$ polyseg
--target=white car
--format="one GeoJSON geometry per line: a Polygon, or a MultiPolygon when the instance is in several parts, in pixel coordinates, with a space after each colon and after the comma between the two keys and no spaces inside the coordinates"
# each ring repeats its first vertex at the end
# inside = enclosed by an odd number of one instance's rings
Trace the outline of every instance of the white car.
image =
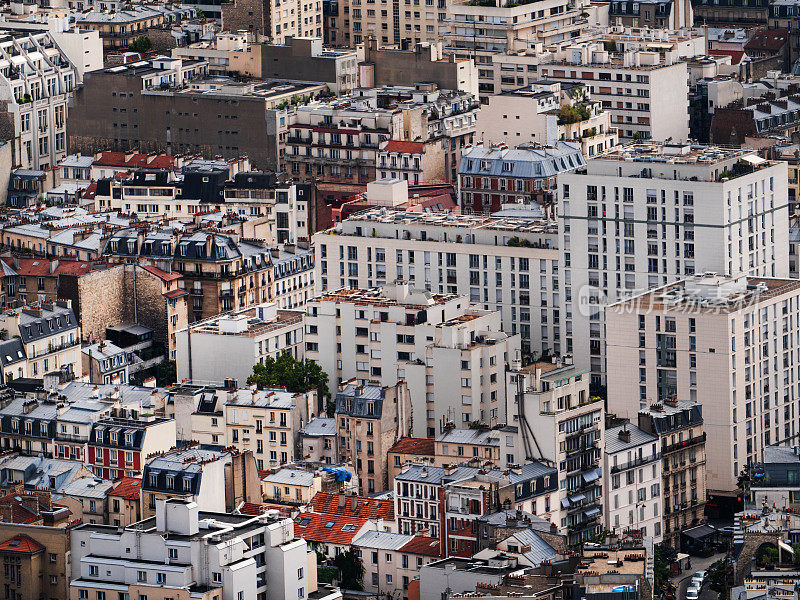
{"type": "Polygon", "coordinates": [[[685,596],[686,600],[698,600],[700,589],[692,585],[687,590],[685,596]]]}
{"type": "Polygon", "coordinates": [[[691,584],[692,585],[699,588],[702,588],[702,586],[705,582],[707,576],[706,571],[699,571],[694,573],[692,577],[691,584]]]}

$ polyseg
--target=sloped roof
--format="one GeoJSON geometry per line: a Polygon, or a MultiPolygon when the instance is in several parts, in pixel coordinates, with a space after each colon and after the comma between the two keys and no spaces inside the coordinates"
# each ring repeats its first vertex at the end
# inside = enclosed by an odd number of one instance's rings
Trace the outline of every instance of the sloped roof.
{"type": "Polygon", "coordinates": [[[441,547],[440,540],[437,538],[419,535],[415,535],[412,539],[400,548],[400,551],[415,554],[437,557],[441,557],[441,547]]]}
{"type": "Polygon", "coordinates": [[[773,52],[779,51],[786,43],[788,39],[788,31],[784,29],[759,29],[744,46],[745,51],[750,50],[763,50],[773,52]]]}
{"type": "Polygon", "coordinates": [[[108,494],[109,496],[120,497],[131,500],[136,500],[140,498],[141,483],[141,479],[132,477],[123,477],[108,494]]]}
{"type": "Polygon", "coordinates": [[[317,492],[308,505],[309,510],[319,513],[356,516],[361,518],[370,519],[382,518],[391,521],[395,519],[393,502],[386,500],[382,500],[361,496],[356,496],[356,510],[352,509],[353,496],[344,496],[345,503],[344,507],[339,507],[339,494],[324,492],[317,492]]]}
{"type": "Polygon", "coordinates": [[[312,541],[349,546],[367,522],[364,518],[321,513],[303,512],[295,518],[294,532],[296,537],[312,541]]]}
{"type": "Polygon", "coordinates": [[[385,144],[381,151],[388,152],[411,154],[424,154],[424,142],[418,141],[411,141],[389,140],[385,144]]]}
{"type": "Polygon", "coordinates": [[[26,535],[18,534],[1,543],[0,541],[0,551],[8,552],[9,551],[30,554],[34,554],[45,551],[45,547],[26,535]]]}
{"type": "Polygon", "coordinates": [[[430,438],[404,437],[399,440],[390,448],[389,452],[427,456],[434,456],[434,439],[430,438]]]}
{"type": "Polygon", "coordinates": [[[146,271],[156,276],[165,281],[173,281],[181,278],[180,274],[176,272],[166,272],[156,267],[149,265],[142,265],[142,268],[146,271]]]}

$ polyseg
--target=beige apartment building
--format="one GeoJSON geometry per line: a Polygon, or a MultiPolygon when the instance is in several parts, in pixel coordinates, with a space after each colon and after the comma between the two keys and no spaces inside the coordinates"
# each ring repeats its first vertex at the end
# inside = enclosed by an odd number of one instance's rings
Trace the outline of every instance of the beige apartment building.
{"type": "Polygon", "coordinates": [[[796,341],[800,335],[800,281],[741,276],[731,277],[703,275],[659,287],[609,306],[606,310],[607,353],[609,410],[619,415],[632,414],[675,399],[700,403],[705,428],[713,434],[714,443],[707,447],[707,485],[710,492],[732,492],[736,490],[737,478],[744,466],[762,461],[764,447],[785,442],[798,436],[797,417],[800,412],[800,400],[794,382],[793,366],[798,359],[796,341]]]}
{"type": "Polygon", "coordinates": [[[293,462],[300,457],[298,443],[300,429],[308,420],[310,414],[316,411],[316,392],[312,391],[304,394],[294,394],[282,388],[260,390],[240,389],[225,401],[224,409],[226,430],[226,445],[236,447],[240,452],[251,451],[255,457],[258,469],[263,469],[293,462]]]}
{"type": "Polygon", "coordinates": [[[333,385],[355,378],[362,385],[373,380],[383,386],[394,386],[401,378],[406,380],[411,397],[414,419],[414,434],[433,438],[440,423],[452,422],[465,427],[474,422],[497,424],[505,401],[504,373],[506,364],[520,349],[520,336],[502,332],[499,312],[472,307],[467,297],[411,289],[408,283],[399,282],[370,290],[348,289],[328,292],[307,304],[305,342],[305,357],[320,363],[333,385]]]}
{"type": "Polygon", "coordinates": [[[603,528],[603,500],[601,468],[605,426],[603,399],[589,395],[589,374],[573,365],[554,360],[553,362],[537,362],[523,367],[516,361],[507,375],[507,423],[518,428],[520,437],[514,448],[520,464],[536,460],[541,460],[558,469],[558,488],[549,499],[545,516],[567,534],[567,543],[572,546],[588,540],[603,528]]]}
{"type": "Polygon", "coordinates": [[[355,379],[343,384],[336,396],[336,419],[338,427],[339,463],[348,462],[353,465],[358,479],[360,494],[366,495],[389,490],[388,465],[388,451],[401,437],[410,433],[411,425],[411,404],[406,381],[400,380],[393,386],[381,386],[370,383],[360,385],[355,379]]]}
{"type": "Polygon", "coordinates": [[[669,400],[659,404],[654,404],[638,413],[639,429],[659,438],[662,465],[663,513],[663,541],[679,551],[681,531],[704,520],[704,505],[706,501],[707,474],[706,469],[706,436],[701,406],[693,402],[669,400]]]}

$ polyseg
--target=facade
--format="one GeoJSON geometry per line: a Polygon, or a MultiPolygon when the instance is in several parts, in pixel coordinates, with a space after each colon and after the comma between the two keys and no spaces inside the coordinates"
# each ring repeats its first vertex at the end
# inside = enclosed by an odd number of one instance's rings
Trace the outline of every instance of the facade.
{"type": "Polygon", "coordinates": [[[707,488],[719,485],[709,478],[706,466],[706,437],[701,406],[695,403],[683,401],[669,401],[662,404],[655,404],[639,412],[638,419],[640,429],[660,438],[662,465],[662,482],[664,515],[663,519],[664,525],[663,542],[676,549],[680,548],[680,537],[683,530],[704,520],[704,510],[707,488]]]}
{"type": "Polygon", "coordinates": [[[738,477],[744,466],[762,461],[764,447],[792,437],[796,424],[790,413],[798,411],[796,390],[789,382],[793,350],[787,341],[796,328],[789,318],[798,302],[796,280],[748,277],[741,275],[733,278],[706,275],[660,287],[612,306],[607,311],[609,370],[618,374],[609,382],[609,409],[619,414],[630,413],[676,398],[702,404],[702,419],[713,432],[715,443],[707,448],[709,490],[731,491],[736,489],[738,477]],[[618,310],[634,305],[638,306],[624,318],[618,310]],[[627,373],[617,371],[623,364],[628,366],[627,373]],[[760,364],[758,370],[749,369],[752,363],[760,364]],[[772,353],[777,360],[766,360],[772,353]],[[706,401],[713,395],[716,401],[706,401]]]}
{"type": "Polygon", "coordinates": [[[603,107],[611,116],[611,126],[617,128],[620,140],[639,138],[658,140],[686,141],[689,136],[687,64],[678,59],[677,53],[673,51],[665,52],[663,59],[659,52],[629,51],[620,55],[609,53],[601,44],[588,43],[581,45],[569,46],[551,62],[543,62],[539,67],[540,79],[584,84],[590,86],[593,99],[601,102],[603,107]]]}
{"type": "Polygon", "coordinates": [[[377,595],[389,594],[404,597],[408,593],[410,582],[417,578],[421,567],[439,559],[441,550],[439,539],[418,535],[414,536],[382,531],[368,531],[353,540],[353,546],[360,557],[365,568],[364,579],[365,592],[377,595]]]}
{"type": "Polygon", "coordinates": [[[383,386],[393,386],[402,378],[406,379],[410,393],[416,434],[433,436],[440,421],[465,425],[474,421],[496,423],[505,399],[505,387],[502,380],[505,364],[519,349],[519,336],[502,333],[499,312],[472,308],[465,296],[441,295],[411,289],[406,282],[370,290],[346,289],[325,294],[306,305],[305,358],[319,362],[330,379],[329,385],[356,378],[361,383],[373,380],[383,386]],[[459,373],[459,386],[454,385],[455,373],[459,373]]]}
{"type": "Polygon", "coordinates": [[[117,66],[87,74],[70,110],[69,142],[71,151],[87,154],[109,150],[127,152],[134,149],[144,152],[163,152],[169,154],[192,153],[234,159],[247,154],[255,168],[276,169],[280,166],[279,140],[285,133],[286,111],[282,107],[294,100],[309,98],[325,88],[324,84],[290,83],[272,80],[245,82],[216,77],[208,78],[208,62],[159,57],[153,60],[117,66]],[[221,103],[225,103],[225,115],[218,110],[221,103]]]}
{"type": "Polygon", "coordinates": [[[624,1],[612,2],[609,11],[609,25],[621,25],[631,27],[650,27],[658,29],[662,28],[675,30],[694,26],[694,16],[691,0],[646,0],[648,1],[635,3],[624,1]]]}
{"type": "Polygon", "coordinates": [[[221,7],[222,27],[230,31],[246,31],[253,36],[255,42],[267,41],[274,44],[291,43],[291,38],[322,38],[322,0],[312,0],[284,6],[264,0],[236,0],[230,3],[222,3],[221,7]]]}
{"type": "Polygon", "coordinates": [[[138,38],[147,35],[149,29],[158,29],[168,25],[178,24],[183,20],[195,17],[195,10],[191,8],[178,7],[135,5],[130,5],[119,10],[92,10],[82,13],[76,20],[77,27],[90,31],[98,31],[103,44],[103,51],[125,49],[138,38]]]}
{"type": "Polygon", "coordinates": [[[360,386],[356,381],[343,383],[340,390],[336,395],[336,405],[335,418],[338,425],[338,455],[340,463],[348,462],[353,465],[362,495],[370,495],[388,490],[390,483],[388,476],[388,450],[399,438],[410,433],[412,419],[411,402],[405,381],[399,380],[394,386],[379,386],[369,383],[360,386]]]}
{"type": "Polygon", "coordinates": [[[603,451],[604,499],[606,508],[605,521],[606,528],[619,534],[628,531],[640,531],[642,536],[651,536],[654,543],[660,543],[663,535],[662,522],[665,507],[662,503],[662,474],[660,441],[658,436],[644,431],[631,423],[605,428],[605,447],[603,451]]]}
{"type": "Polygon", "coordinates": [[[302,245],[284,244],[276,249],[271,249],[274,274],[274,283],[275,289],[274,296],[276,304],[283,309],[296,309],[304,307],[307,301],[314,296],[315,284],[313,280],[314,264],[314,252],[309,247],[309,242],[305,241],[302,245]]]}
{"type": "Polygon", "coordinates": [[[314,463],[334,464],[338,459],[337,445],[338,437],[336,423],[337,419],[317,416],[309,421],[300,431],[300,442],[302,453],[302,459],[314,463]]]}
{"type": "Polygon", "coordinates": [[[583,167],[586,163],[580,145],[574,142],[556,141],[552,147],[539,146],[535,144],[509,148],[504,145],[485,147],[481,144],[467,149],[463,152],[458,175],[458,186],[459,204],[466,214],[484,214],[499,211],[504,204],[514,204],[527,205],[536,202],[546,205],[554,204],[557,196],[556,178],[559,174],[583,167]]]}
{"type": "Polygon", "coordinates": [[[141,479],[130,477],[123,477],[116,482],[108,494],[108,517],[107,524],[117,527],[126,527],[141,520],[141,479]]]}
{"type": "Polygon", "coordinates": [[[431,214],[377,208],[352,215],[334,228],[314,234],[316,291],[323,293],[344,287],[367,289],[404,279],[414,288],[427,290],[433,293],[468,295],[470,302],[487,310],[500,311],[504,332],[520,335],[522,348],[530,352],[561,352],[559,292],[559,267],[555,224],[543,217],[532,218],[527,211],[509,211],[503,217],[482,217],[473,215],[431,214]]]}
{"type": "Polygon", "coordinates": [[[322,474],[291,468],[279,468],[268,472],[262,479],[261,483],[264,500],[277,503],[288,504],[295,506],[305,506],[321,491],[322,481],[322,474]]]}
{"type": "Polygon", "coordinates": [[[489,97],[488,102],[481,107],[476,126],[476,138],[487,144],[501,144],[507,142],[540,144],[544,146],[553,146],[559,141],[570,140],[580,143],[582,153],[586,159],[605,153],[618,145],[618,132],[611,125],[610,114],[603,108],[602,103],[591,99],[587,88],[583,85],[563,85],[558,82],[543,81],[511,91],[504,91],[489,97]]]}
{"type": "Polygon", "coordinates": [[[12,33],[5,31],[0,42],[0,70],[3,74],[2,84],[4,97],[8,100],[6,109],[2,115],[4,130],[8,131],[11,144],[13,165],[26,169],[45,170],[58,164],[67,154],[67,135],[66,126],[67,108],[79,79],[77,68],[55,40],[54,35],[46,31],[34,33],[12,33]]]}
{"type": "Polygon", "coordinates": [[[240,389],[225,400],[225,447],[236,447],[241,452],[251,451],[255,457],[258,469],[264,469],[296,461],[299,456],[299,432],[316,408],[316,392],[292,393],[282,388],[260,390],[240,389]]]}
{"type": "Polygon", "coordinates": [[[781,508],[784,504],[788,507],[795,509],[800,502],[800,479],[798,479],[798,469],[800,465],[800,456],[798,452],[798,446],[781,446],[775,445],[764,448],[764,458],[753,466],[748,494],[745,498],[745,508],[752,510],[760,510],[765,506],[769,507],[773,505],[781,508]]]}
{"type": "Polygon", "coordinates": [[[199,382],[221,383],[232,377],[243,388],[252,372],[254,363],[263,363],[268,356],[274,359],[287,352],[298,360],[303,357],[303,311],[279,310],[275,304],[266,304],[247,308],[193,323],[187,328],[176,332],[177,349],[176,356],[178,379],[199,382]]]}
{"type": "Polygon", "coordinates": [[[447,180],[449,176],[444,172],[444,154],[441,143],[435,140],[429,142],[388,140],[380,143],[376,159],[376,174],[379,174],[381,179],[395,179],[407,181],[411,184],[419,184],[425,182],[447,180]]]}
{"type": "Polygon", "coordinates": [[[508,385],[507,397],[515,399],[508,402],[507,423],[515,425],[520,432],[520,439],[513,447],[520,455],[517,462],[524,463],[535,459],[545,461],[557,469],[558,487],[547,502],[545,513],[535,513],[548,519],[564,533],[570,546],[582,543],[602,529],[604,496],[602,471],[605,421],[603,404],[601,398],[589,396],[589,374],[571,365],[566,365],[556,362],[540,362],[524,367],[515,364],[507,375],[508,385]]]}
{"type": "MultiPolygon", "coordinates": [[[[80,344],[80,329],[69,301],[58,301],[54,304],[46,303],[8,311],[0,315],[0,322],[11,337],[19,336],[16,359],[20,359],[19,352],[25,356],[25,361],[14,361],[15,377],[41,377],[46,373],[63,370],[74,375],[82,373],[82,362],[80,344]],[[23,374],[19,375],[19,369],[23,369],[23,374]]],[[[7,381],[10,370],[5,370],[7,381]]]]}
{"type": "MultiPolygon", "coordinates": [[[[252,517],[225,513],[200,511],[196,503],[180,499],[159,502],[155,516],[123,528],[104,525],[81,525],[73,530],[71,547],[72,567],[69,599],[74,600],[99,593],[109,597],[121,593],[160,597],[169,592],[176,597],[191,595],[202,600],[248,598],[260,600],[282,597],[305,600],[316,591],[315,579],[309,571],[317,562],[309,557],[305,540],[294,540],[293,524],[290,520],[270,515],[252,517]]],[[[329,599],[341,597],[337,590],[329,599]]]]}
{"type": "Polygon", "coordinates": [[[87,462],[97,476],[106,479],[116,479],[122,476],[132,477],[141,475],[147,457],[156,452],[167,451],[175,446],[176,441],[174,420],[150,415],[131,409],[120,408],[111,411],[111,416],[101,418],[92,425],[87,445],[87,462]]]}
{"type": "Polygon", "coordinates": [[[603,306],[630,294],[672,282],[696,273],[713,272],[728,275],[744,274],[786,278],[788,274],[788,225],[785,164],[760,160],[747,151],[707,147],[648,143],[630,146],[588,162],[585,171],[560,175],[559,248],[562,253],[563,276],[571,282],[563,289],[563,326],[564,351],[573,354],[575,363],[590,367],[594,381],[601,383],[605,372],[605,333],[612,329],[603,327],[603,306]],[[740,219],[747,218],[748,228],[740,230],[740,219]]]}
{"type": "Polygon", "coordinates": [[[131,373],[135,372],[136,368],[141,361],[137,355],[132,352],[127,352],[111,342],[102,341],[82,348],[82,373],[88,374],[90,382],[95,383],[113,384],[118,383],[128,383],[131,373]]]}
{"type": "Polygon", "coordinates": [[[462,147],[472,141],[478,111],[472,94],[456,90],[441,90],[432,84],[420,84],[415,86],[386,86],[379,88],[360,88],[349,95],[335,100],[299,106],[290,117],[285,157],[287,171],[294,177],[363,184],[375,180],[381,141],[437,141],[444,151],[444,175],[454,181],[462,147]]]}

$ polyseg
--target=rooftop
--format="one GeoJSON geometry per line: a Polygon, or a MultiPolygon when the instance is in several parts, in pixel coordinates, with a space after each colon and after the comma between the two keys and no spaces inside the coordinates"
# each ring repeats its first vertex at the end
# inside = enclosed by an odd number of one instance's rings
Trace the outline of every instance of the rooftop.
{"type": "Polygon", "coordinates": [[[661,143],[663,142],[640,142],[626,145],[596,157],[594,160],[640,162],[672,162],[681,164],[692,163],[710,165],[733,158],[752,155],[753,151],[749,149],[743,149],[725,148],[717,146],[661,143]]]}
{"type": "Polygon", "coordinates": [[[303,319],[303,311],[278,309],[274,304],[264,306],[255,306],[247,309],[212,317],[203,321],[192,323],[191,328],[193,334],[198,333],[216,335],[235,335],[249,337],[259,337],[287,327],[299,325],[303,319]]]}
{"type": "Polygon", "coordinates": [[[605,453],[612,454],[622,452],[635,447],[650,443],[656,443],[659,439],[652,434],[648,433],[629,423],[629,424],[622,425],[606,429],[605,438],[605,453]],[[620,437],[620,432],[626,431],[630,437],[626,440],[620,437]]]}
{"type": "Polygon", "coordinates": [[[394,453],[417,455],[424,456],[433,456],[435,451],[434,448],[435,439],[429,438],[403,437],[394,444],[388,451],[394,453]]]}
{"type": "Polygon", "coordinates": [[[379,500],[362,496],[356,496],[323,492],[317,492],[308,505],[308,510],[313,512],[355,516],[368,519],[382,518],[388,521],[395,521],[393,501],[379,500]],[[356,505],[355,510],[353,506],[354,500],[356,505]]]}

